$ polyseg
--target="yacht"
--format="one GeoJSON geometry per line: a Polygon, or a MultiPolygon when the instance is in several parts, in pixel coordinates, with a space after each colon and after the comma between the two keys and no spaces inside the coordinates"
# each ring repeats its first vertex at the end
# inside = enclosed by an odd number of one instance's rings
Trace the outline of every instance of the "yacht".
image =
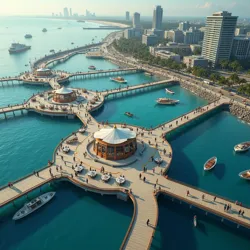
{"type": "Polygon", "coordinates": [[[125,112],[125,116],[126,115],[130,117],[131,117],[135,116],[133,114],[129,112],[125,112]]]}
{"type": "Polygon", "coordinates": [[[10,54],[15,53],[19,53],[30,49],[31,47],[32,46],[27,46],[24,44],[16,43],[12,43],[10,49],[9,47],[9,52],[10,54]]]}
{"type": "Polygon", "coordinates": [[[47,29],[45,28],[43,28],[42,32],[47,32],[47,29]]]}
{"type": "Polygon", "coordinates": [[[239,173],[239,175],[240,177],[246,180],[250,180],[250,170],[246,170],[239,173]]]}
{"type": "Polygon", "coordinates": [[[204,170],[206,171],[210,170],[214,168],[217,162],[217,157],[213,157],[209,159],[208,159],[204,165],[204,170]]]}
{"type": "Polygon", "coordinates": [[[96,70],[96,67],[92,65],[87,68],[91,70],[96,70]]]}
{"type": "Polygon", "coordinates": [[[165,87],[165,91],[170,94],[174,94],[174,92],[166,88],[165,87]]]}
{"type": "Polygon", "coordinates": [[[167,98],[159,98],[155,101],[159,104],[164,105],[175,105],[179,103],[179,100],[175,100],[167,98]]]}
{"type": "Polygon", "coordinates": [[[31,34],[27,34],[26,33],[25,38],[32,38],[32,35],[31,34]]]}
{"type": "Polygon", "coordinates": [[[118,83],[127,83],[127,79],[126,81],[124,78],[117,76],[119,77],[114,78],[110,78],[110,80],[118,83]]]}
{"type": "Polygon", "coordinates": [[[18,220],[25,217],[26,216],[30,214],[44,205],[48,202],[54,197],[56,192],[48,192],[32,200],[24,205],[21,209],[17,211],[13,217],[13,220],[18,220]]]}
{"type": "Polygon", "coordinates": [[[234,146],[234,151],[237,152],[243,152],[247,151],[250,147],[250,141],[246,142],[243,142],[234,146]]]}

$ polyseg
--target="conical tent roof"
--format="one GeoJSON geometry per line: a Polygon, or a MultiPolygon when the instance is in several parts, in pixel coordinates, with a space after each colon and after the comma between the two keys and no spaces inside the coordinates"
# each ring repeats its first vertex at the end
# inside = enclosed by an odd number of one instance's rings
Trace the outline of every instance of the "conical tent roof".
{"type": "Polygon", "coordinates": [[[56,94],[69,94],[73,92],[73,90],[69,88],[63,87],[55,91],[56,94]]]}
{"type": "Polygon", "coordinates": [[[111,144],[120,144],[128,140],[128,139],[132,139],[136,137],[136,133],[127,128],[119,128],[113,127],[115,128],[106,129],[102,129],[94,134],[94,138],[98,139],[102,139],[105,142],[111,144]]]}

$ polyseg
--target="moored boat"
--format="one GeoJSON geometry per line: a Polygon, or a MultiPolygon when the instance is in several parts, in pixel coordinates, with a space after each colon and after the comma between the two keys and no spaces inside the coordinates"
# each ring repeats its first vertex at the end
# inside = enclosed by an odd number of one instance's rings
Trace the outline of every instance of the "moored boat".
{"type": "Polygon", "coordinates": [[[159,104],[164,105],[175,105],[180,102],[178,101],[180,100],[176,100],[167,98],[159,98],[155,101],[159,104]]]}
{"type": "Polygon", "coordinates": [[[117,76],[119,77],[111,78],[110,79],[110,80],[118,83],[127,83],[127,79],[126,81],[123,77],[117,76]]]}
{"type": "Polygon", "coordinates": [[[217,162],[217,157],[213,157],[209,159],[205,162],[204,166],[204,170],[206,171],[210,170],[214,168],[217,162]]]}
{"type": "Polygon", "coordinates": [[[48,202],[54,197],[56,192],[48,192],[32,200],[24,205],[21,209],[17,211],[13,217],[13,220],[18,220],[25,217],[26,216],[30,214],[44,205],[48,202]]]}
{"type": "Polygon", "coordinates": [[[165,91],[170,94],[176,94],[174,92],[166,88],[165,87],[165,91]]]}
{"type": "Polygon", "coordinates": [[[96,70],[96,67],[92,65],[87,68],[91,70],[96,70]]]}
{"type": "Polygon", "coordinates": [[[246,170],[239,173],[239,175],[240,177],[246,180],[250,180],[250,170],[246,170]]]}
{"type": "Polygon", "coordinates": [[[237,152],[243,152],[247,151],[250,147],[250,141],[246,142],[243,142],[234,146],[234,151],[237,152]]]}
{"type": "Polygon", "coordinates": [[[19,53],[30,49],[31,47],[32,46],[28,46],[24,44],[16,43],[12,43],[10,49],[9,47],[9,52],[10,54],[19,53]]]}
{"type": "Polygon", "coordinates": [[[25,38],[32,38],[32,35],[31,34],[27,34],[26,33],[25,38]]]}
{"type": "Polygon", "coordinates": [[[194,228],[195,227],[197,227],[197,216],[195,215],[193,219],[194,228]]]}
{"type": "Polygon", "coordinates": [[[47,29],[45,28],[43,28],[42,32],[47,32],[47,29]]]}
{"type": "Polygon", "coordinates": [[[131,117],[135,116],[133,114],[129,112],[125,112],[125,116],[126,115],[130,117],[131,117]]]}

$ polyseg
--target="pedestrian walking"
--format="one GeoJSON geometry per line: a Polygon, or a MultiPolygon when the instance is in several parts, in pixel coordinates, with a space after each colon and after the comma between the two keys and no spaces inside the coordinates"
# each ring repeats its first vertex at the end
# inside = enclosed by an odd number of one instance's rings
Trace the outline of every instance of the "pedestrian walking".
{"type": "Polygon", "coordinates": [[[214,196],[214,203],[216,200],[216,196],[214,196]]]}
{"type": "Polygon", "coordinates": [[[139,177],[139,179],[141,179],[141,175],[142,176],[140,172],[139,177]]]}
{"type": "Polygon", "coordinates": [[[146,223],[148,226],[149,224],[150,220],[148,219],[146,223]]]}
{"type": "Polygon", "coordinates": [[[242,213],[241,208],[238,213],[238,215],[241,215],[241,211],[242,213]]]}
{"type": "Polygon", "coordinates": [[[205,199],[205,195],[203,194],[202,196],[202,200],[204,200],[205,199]]]}
{"type": "Polygon", "coordinates": [[[188,189],[187,191],[187,195],[188,197],[190,193],[188,189]]]}
{"type": "Polygon", "coordinates": [[[227,207],[226,203],[224,206],[224,211],[226,211],[227,207]]]}
{"type": "Polygon", "coordinates": [[[242,214],[241,212],[242,218],[244,215],[244,210],[242,210],[242,214]]]}
{"type": "Polygon", "coordinates": [[[156,184],[158,184],[158,178],[156,181],[156,184]]]}

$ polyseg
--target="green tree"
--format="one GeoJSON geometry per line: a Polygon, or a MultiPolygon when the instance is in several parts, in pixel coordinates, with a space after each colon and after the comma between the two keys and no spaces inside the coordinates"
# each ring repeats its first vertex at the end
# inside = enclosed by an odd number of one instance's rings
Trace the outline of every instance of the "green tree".
{"type": "Polygon", "coordinates": [[[242,67],[239,62],[235,60],[235,61],[229,63],[229,67],[235,72],[239,69],[243,68],[242,67]]]}
{"type": "Polygon", "coordinates": [[[232,84],[234,84],[239,83],[240,79],[238,75],[236,73],[232,74],[229,78],[229,80],[233,81],[232,82],[232,84]]]}
{"type": "Polygon", "coordinates": [[[221,60],[219,63],[222,69],[224,70],[228,68],[229,64],[229,60],[221,60]]]}

